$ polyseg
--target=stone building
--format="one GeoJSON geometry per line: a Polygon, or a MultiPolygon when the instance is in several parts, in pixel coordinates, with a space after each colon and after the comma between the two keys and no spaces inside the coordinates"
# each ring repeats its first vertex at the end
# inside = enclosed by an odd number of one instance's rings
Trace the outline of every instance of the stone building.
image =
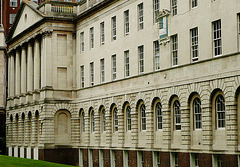
{"type": "Polygon", "coordinates": [[[240,0],[210,0],[206,1],[188,0],[82,0],[76,3],[48,1],[40,5],[30,2],[23,2],[7,39],[8,51],[8,61],[9,95],[7,101],[7,144],[9,156],[23,157],[83,166],[156,166],[167,167],[180,166],[184,167],[193,166],[215,167],[226,166],[237,166],[239,162],[240,135],[239,130],[240,121],[239,117],[240,91],[240,41],[240,0]]]}

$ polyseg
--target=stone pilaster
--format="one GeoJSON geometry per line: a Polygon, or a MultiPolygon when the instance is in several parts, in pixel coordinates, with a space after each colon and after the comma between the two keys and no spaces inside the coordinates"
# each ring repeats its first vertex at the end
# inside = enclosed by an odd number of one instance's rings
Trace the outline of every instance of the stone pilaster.
{"type": "Polygon", "coordinates": [[[16,73],[15,72],[16,76],[15,85],[16,94],[18,97],[21,93],[21,86],[20,88],[21,84],[21,80],[20,75],[21,77],[20,61],[20,54],[19,50],[16,50],[16,61],[15,65],[16,73]]]}
{"type": "Polygon", "coordinates": [[[122,148],[124,145],[124,136],[125,132],[124,127],[124,114],[121,109],[121,106],[118,106],[119,110],[118,111],[118,144],[120,144],[122,148]]]}
{"type": "Polygon", "coordinates": [[[15,61],[14,56],[15,58],[14,54],[10,54],[11,61],[10,62],[10,95],[12,98],[15,94],[15,85],[14,87],[15,83],[15,61]]]}
{"type": "Polygon", "coordinates": [[[25,46],[22,47],[21,60],[21,94],[26,94],[27,87],[26,78],[27,80],[26,75],[26,67],[27,69],[26,62],[26,50],[25,46]]]}
{"type": "Polygon", "coordinates": [[[205,150],[211,150],[212,148],[212,142],[213,144],[212,139],[213,141],[212,134],[212,110],[210,106],[210,104],[207,104],[203,105],[202,103],[202,123],[203,139],[203,146],[205,150]]]}
{"type": "Polygon", "coordinates": [[[109,107],[106,107],[105,109],[106,123],[106,145],[110,147],[111,147],[112,143],[112,117],[111,112],[109,107]]]}
{"type": "Polygon", "coordinates": [[[190,111],[191,110],[187,109],[187,104],[183,106],[181,106],[181,130],[182,134],[181,132],[182,136],[182,146],[184,149],[188,149],[190,146],[190,140],[191,142],[190,135],[190,111]]]}
{"type": "MultiPolygon", "coordinates": [[[[87,147],[90,143],[90,120],[89,113],[87,112],[85,112],[85,121],[84,119],[85,123],[85,143],[87,147]]],[[[87,111],[86,109],[85,111],[87,111]]]]}
{"type": "Polygon", "coordinates": [[[40,57],[40,43],[38,39],[36,39],[34,43],[34,76],[33,74],[34,78],[34,90],[39,90],[40,88],[40,69],[41,71],[40,66],[41,62],[40,57]]]}
{"type": "Polygon", "coordinates": [[[33,55],[32,44],[30,43],[28,43],[27,59],[27,92],[32,92],[33,90],[33,55]]]}
{"type": "Polygon", "coordinates": [[[98,146],[100,145],[101,138],[100,137],[100,113],[96,107],[94,110],[95,112],[95,116],[94,114],[95,118],[95,140],[98,146]]]}
{"type": "Polygon", "coordinates": [[[134,147],[137,147],[138,145],[138,130],[139,132],[138,127],[138,112],[136,111],[136,107],[135,105],[131,105],[131,119],[132,119],[131,121],[132,125],[131,130],[132,134],[131,132],[132,143],[134,147]]]}
{"type": "Polygon", "coordinates": [[[153,116],[154,114],[152,109],[151,111],[151,105],[149,104],[147,105],[146,103],[146,135],[147,135],[146,137],[147,141],[146,146],[147,148],[151,148],[153,147],[154,139],[153,141],[154,137],[154,123],[153,116]]]}
{"type": "Polygon", "coordinates": [[[163,105],[162,106],[162,110],[163,118],[162,116],[163,126],[162,124],[163,128],[163,143],[164,149],[169,149],[171,144],[171,113],[167,104],[163,105]]]}

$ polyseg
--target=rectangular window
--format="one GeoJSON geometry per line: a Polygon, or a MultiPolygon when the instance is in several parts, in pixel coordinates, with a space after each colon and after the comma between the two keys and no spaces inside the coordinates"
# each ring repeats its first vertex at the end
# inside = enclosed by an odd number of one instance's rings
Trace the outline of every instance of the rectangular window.
{"type": "Polygon", "coordinates": [[[138,5],[138,30],[142,30],[144,27],[144,14],[143,7],[143,3],[142,3],[138,5]]]}
{"type": "Polygon", "coordinates": [[[116,55],[112,55],[112,80],[115,80],[116,78],[117,73],[116,64],[116,55]]]}
{"type": "Polygon", "coordinates": [[[83,54],[84,50],[84,32],[81,32],[80,35],[80,41],[81,51],[83,54]]]}
{"type": "Polygon", "coordinates": [[[81,85],[81,88],[84,88],[84,68],[83,64],[80,68],[80,73],[81,77],[80,75],[81,81],[81,83],[80,81],[81,85]]]}
{"type": "Polygon", "coordinates": [[[138,157],[137,155],[138,165],[136,166],[140,167],[144,167],[144,162],[143,151],[138,151],[138,157]]]}
{"type": "Polygon", "coordinates": [[[198,28],[197,27],[190,30],[191,38],[191,49],[192,61],[195,62],[193,61],[198,61],[198,28]]]}
{"type": "Polygon", "coordinates": [[[144,71],[144,47],[143,46],[139,46],[138,48],[139,62],[139,74],[143,73],[144,71]]]}
{"type": "Polygon", "coordinates": [[[160,69],[160,48],[159,41],[158,40],[154,42],[154,65],[155,71],[160,69]]]}
{"type": "Polygon", "coordinates": [[[215,21],[211,24],[213,24],[213,42],[214,56],[218,56],[222,55],[222,46],[221,31],[221,20],[216,20],[218,21],[215,21]]]}
{"type": "Polygon", "coordinates": [[[199,167],[199,154],[194,154],[194,163],[195,167],[199,167]]]}
{"type": "Polygon", "coordinates": [[[130,71],[129,58],[129,50],[128,50],[124,52],[125,66],[125,77],[129,77],[130,75],[130,71]]]}
{"type": "Polygon", "coordinates": [[[174,161],[175,167],[176,167],[180,166],[178,164],[179,159],[178,161],[178,153],[174,153],[174,161]]]}
{"type": "Polygon", "coordinates": [[[105,72],[104,67],[105,69],[104,64],[104,59],[101,59],[100,62],[100,73],[101,79],[101,83],[105,82],[105,72]]]}
{"type": "Polygon", "coordinates": [[[94,48],[94,28],[92,28],[94,27],[90,28],[90,49],[93,48],[94,48]]]}
{"type": "Polygon", "coordinates": [[[177,0],[171,0],[172,3],[171,4],[172,15],[174,16],[177,15],[177,0]]]}
{"type": "Polygon", "coordinates": [[[153,152],[153,164],[154,162],[153,166],[156,167],[160,167],[160,153],[158,151],[154,151],[156,152],[153,152]]]}
{"type": "Polygon", "coordinates": [[[130,30],[129,25],[129,10],[126,10],[124,13],[124,32],[126,37],[129,33],[129,28],[130,30]]]}
{"type": "Polygon", "coordinates": [[[14,20],[15,20],[16,14],[10,14],[9,17],[10,17],[9,20],[9,24],[13,24],[14,20]]]}
{"type": "Polygon", "coordinates": [[[172,60],[172,66],[177,66],[178,64],[178,38],[177,33],[175,36],[174,34],[171,38],[171,45],[172,47],[171,46],[172,60]]]}
{"type": "Polygon", "coordinates": [[[112,17],[112,40],[116,40],[116,36],[117,38],[116,34],[117,36],[116,32],[117,34],[116,29],[116,16],[112,17]]]}
{"type": "Polygon", "coordinates": [[[10,0],[10,7],[17,7],[18,5],[17,0],[10,0]]]}
{"type": "Polygon", "coordinates": [[[90,64],[90,86],[93,86],[94,84],[94,64],[92,61],[90,64]]]}
{"type": "Polygon", "coordinates": [[[127,131],[131,131],[131,109],[129,105],[126,109],[126,113],[127,119],[126,117],[127,121],[127,131]]]}
{"type": "Polygon", "coordinates": [[[104,45],[105,41],[105,33],[104,26],[104,22],[103,22],[101,23],[100,24],[100,44],[103,45],[104,45]]]}
{"type": "Polygon", "coordinates": [[[198,0],[191,0],[191,8],[194,8],[198,6],[198,0]]]}
{"type": "Polygon", "coordinates": [[[153,0],[153,15],[154,23],[157,23],[158,22],[158,18],[160,5],[159,0],[153,0]]]}

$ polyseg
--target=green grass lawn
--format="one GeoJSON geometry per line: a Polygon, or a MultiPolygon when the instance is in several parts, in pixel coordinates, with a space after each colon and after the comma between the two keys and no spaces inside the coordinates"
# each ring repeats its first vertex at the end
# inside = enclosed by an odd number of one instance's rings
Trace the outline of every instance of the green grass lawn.
{"type": "Polygon", "coordinates": [[[70,167],[69,165],[65,165],[54,163],[44,161],[28,159],[23,158],[19,158],[7,156],[0,155],[0,167],[70,167]]]}

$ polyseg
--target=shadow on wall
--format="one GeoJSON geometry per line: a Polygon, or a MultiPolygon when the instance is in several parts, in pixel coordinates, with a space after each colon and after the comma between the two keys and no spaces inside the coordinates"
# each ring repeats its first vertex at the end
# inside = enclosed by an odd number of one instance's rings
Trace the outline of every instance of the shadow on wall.
{"type": "Polygon", "coordinates": [[[0,111],[0,154],[6,155],[6,115],[5,111],[0,111]]]}

